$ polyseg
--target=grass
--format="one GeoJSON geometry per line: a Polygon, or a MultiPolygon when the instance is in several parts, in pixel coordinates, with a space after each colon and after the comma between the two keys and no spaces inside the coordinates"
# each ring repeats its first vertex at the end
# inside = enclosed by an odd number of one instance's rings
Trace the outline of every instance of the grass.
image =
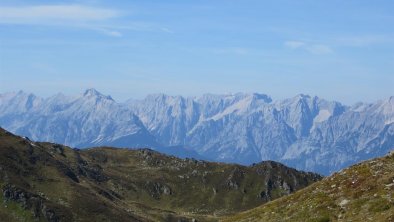
{"type": "MultiPolygon", "coordinates": [[[[233,164],[216,163],[181,159],[147,150],[130,150],[105,147],[76,151],[64,146],[60,146],[49,143],[34,143],[34,146],[22,138],[8,134],[0,129],[0,166],[6,171],[9,178],[7,182],[22,190],[40,196],[47,207],[54,210],[59,217],[66,221],[99,221],[103,220],[122,221],[164,221],[168,219],[178,220],[195,218],[199,221],[217,221],[219,216],[232,214],[256,207],[268,201],[258,196],[263,191],[268,192],[273,200],[288,193],[281,185],[285,182],[296,191],[322,178],[319,175],[297,171],[275,162],[266,162],[250,167],[233,164]],[[266,181],[270,181],[272,189],[267,190],[266,181]]],[[[8,211],[2,211],[2,215],[6,215],[8,211]]]]}
{"type": "Polygon", "coordinates": [[[13,201],[5,201],[2,195],[0,195],[0,220],[5,222],[7,221],[30,222],[45,221],[41,219],[39,221],[38,219],[34,217],[33,213],[29,210],[21,208],[23,207],[17,203],[13,201]]]}
{"type": "Polygon", "coordinates": [[[222,218],[223,221],[264,221],[268,222],[275,221],[359,221],[394,221],[394,153],[384,157],[375,159],[358,164],[335,174],[293,194],[278,199],[251,210],[229,217],[222,218]]]}

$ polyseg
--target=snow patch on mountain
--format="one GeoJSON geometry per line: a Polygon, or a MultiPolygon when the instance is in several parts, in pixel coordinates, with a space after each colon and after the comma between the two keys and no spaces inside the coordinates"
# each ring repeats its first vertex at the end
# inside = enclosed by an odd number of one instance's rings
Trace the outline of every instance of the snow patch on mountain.
{"type": "Polygon", "coordinates": [[[328,110],[320,110],[317,116],[315,116],[314,121],[314,123],[318,123],[326,121],[331,115],[330,111],[328,110]]]}

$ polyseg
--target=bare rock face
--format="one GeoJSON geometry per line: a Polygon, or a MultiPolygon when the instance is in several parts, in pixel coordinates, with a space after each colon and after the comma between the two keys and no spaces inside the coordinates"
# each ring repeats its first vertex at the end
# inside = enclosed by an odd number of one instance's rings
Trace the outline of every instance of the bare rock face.
{"type": "Polygon", "coordinates": [[[34,217],[39,218],[43,218],[50,222],[54,222],[67,221],[72,220],[72,214],[65,216],[64,213],[58,210],[47,205],[46,200],[38,195],[30,193],[24,190],[12,185],[6,184],[8,185],[3,186],[3,198],[6,204],[9,201],[14,201],[19,204],[25,209],[30,210],[33,212],[34,217]]]}
{"type": "Polygon", "coordinates": [[[168,185],[158,182],[147,181],[145,185],[146,190],[148,191],[149,195],[156,199],[160,199],[162,195],[170,195],[172,194],[172,190],[171,189],[168,185]]]}
{"type": "Polygon", "coordinates": [[[226,181],[226,186],[230,189],[235,189],[235,190],[239,189],[240,183],[242,180],[244,176],[244,172],[238,167],[235,167],[231,172],[226,181]]]}

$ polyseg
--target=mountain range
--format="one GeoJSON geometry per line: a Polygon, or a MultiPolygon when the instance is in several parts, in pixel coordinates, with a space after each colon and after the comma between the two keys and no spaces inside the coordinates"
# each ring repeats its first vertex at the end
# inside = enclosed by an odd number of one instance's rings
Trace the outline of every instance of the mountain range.
{"type": "Polygon", "coordinates": [[[184,157],[238,163],[247,165],[265,160],[274,160],[302,170],[312,171],[327,175],[360,161],[383,155],[394,148],[394,97],[372,103],[359,103],[349,106],[336,102],[301,94],[289,99],[273,101],[268,95],[255,93],[241,93],[222,95],[207,94],[197,97],[170,96],[162,94],[150,95],[140,100],[131,99],[122,103],[116,102],[109,96],[104,95],[94,89],[89,89],[79,96],[66,96],[61,93],[48,98],[41,98],[25,92],[5,93],[0,95],[0,126],[14,133],[28,137],[35,141],[49,141],[80,148],[105,145],[119,147],[149,147],[158,151],[184,157]]]}

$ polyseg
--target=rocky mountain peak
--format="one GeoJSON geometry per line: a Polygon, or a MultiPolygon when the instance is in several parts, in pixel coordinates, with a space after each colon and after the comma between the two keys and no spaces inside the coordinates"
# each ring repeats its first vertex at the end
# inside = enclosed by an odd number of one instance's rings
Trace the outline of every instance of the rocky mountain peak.
{"type": "Polygon", "coordinates": [[[101,98],[111,100],[113,101],[112,97],[108,95],[109,96],[104,95],[95,89],[93,88],[92,88],[85,90],[85,92],[83,93],[83,97],[94,98],[101,98]]]}
{"type": "Polygon", "coordinates": [[[270,103],[272,102],[272,98],[269,96],[265,94],[255,93],[252,94],[252,95],[254,99],[261,100],[265,102],[266,103],[270,103]]]}
{"type": "Polygon", "coordinates": [[[394,105],[394,96],[392,96],[388,99],[388,103],[392,105],[393,107],[394,105]]]}
{"type": "Polygon", "coordinates": [[[304,94],[300,93],[302,94],[295,95],[297,96],[294,98],[303,99],[309,99],[312,97],[310,95],[304,94]]]}

